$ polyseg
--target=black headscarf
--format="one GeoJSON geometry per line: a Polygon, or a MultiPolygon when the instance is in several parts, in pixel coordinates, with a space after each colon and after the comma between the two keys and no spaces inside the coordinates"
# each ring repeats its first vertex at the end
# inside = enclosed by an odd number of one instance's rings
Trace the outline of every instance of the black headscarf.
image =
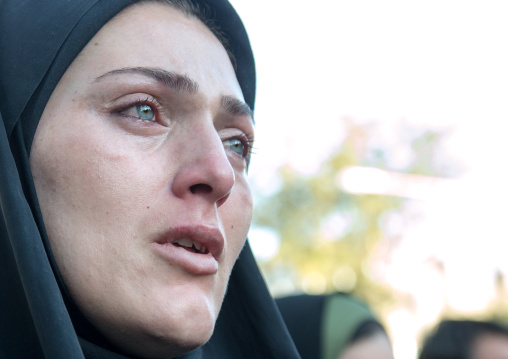
{"type": "Polygon", "coordinates": [[[473,358],[473,353],[476,342],[482,335],[488,335],[501,336],[508,339],[508,328],[502,324],[492,321],[456,320],[442,320],[439,324],[425,340],[418,359],[469,359],[473,358]]]}
{"type": "MultiPolygon", "coordinates": [[[[53,259],[36,197],[28,160],[33,138],[40,118],[50,96],[64,72],[87,43],[107,21],[136,0],[0,0],[0,256],[0,359],[22,359],[126,358],[109,349],[107,344],[78,311],[66,291],[53,259]]],[[[247,242],[232,272],[229,287],[211,340],[202,347],[184,356],[186,358],[298,358],[298,355],[257,267],[247,242]]],[[[240,19],[227,0],[197,0],[208,7],[228,39],[231,50],[236,60],[236,75],[248,105],[254,108],[255,96],[255,74],[254,61],[248,37],[240,19]]]]}
{"type": "Polygon", "coordinates": [[[296,295],[280,298],[276,300],[278,306],[302,359],[336,359],[346,347],[361,338],[369,337],[371,329],[363,330],[364,325],[374,324],[376,331],[385,332],[372,312],[366,305],[350,295],[343,293],[334,293],[329,295],[296,295]]]}

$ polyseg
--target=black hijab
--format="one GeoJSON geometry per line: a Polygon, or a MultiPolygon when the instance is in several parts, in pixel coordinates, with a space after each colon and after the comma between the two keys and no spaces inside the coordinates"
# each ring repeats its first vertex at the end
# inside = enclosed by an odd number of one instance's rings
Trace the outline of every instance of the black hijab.
{"type": "MultiPolygon", "coordinates": [[[[0,0],[0,256],[0,358],[15,359],[125,358],[111,350],[101,337],[79,313],[66,291],[52,257],[37,200],[28,160],[31,146],[37,125],[49,97],[67,68],[87,43],[107,21],[136,0],[61,0],[39,1],[0,0]]],[[[298,358],[298,355],[257,267],[247,242],[232,272],[229,287],[211,340],[202,347],[184,356],[188,358],[298,358]]],[[[225,0],[199,0],[208,7],[228,39],[231,50],[236,60],[236,75],[247,103],[253,108],[255,99],[255,74],[254,61],[249,41],[242,23],[232,6],[225,0]]]]}
{"type": "Polygon", "coordinates": [[[425,340],[418,358],[421,359],[472,359],[475,348],[476,342],[480,337],[490,335],[508,338],[508,328],[501,324],[494,321],[455,320],[454,320],[442,320],[439,324],[425,340]]]}
{"type": "Polygon", "coordinates": [[[342,353],[347,346],[360,339],[365,338],[377,331],[385,332],[372,312],[366,305],[350,295],[343,293],[335,293],[327,295],[295,295],[277,299],[276,302],[302,359],[335,359],[342,353]]]}

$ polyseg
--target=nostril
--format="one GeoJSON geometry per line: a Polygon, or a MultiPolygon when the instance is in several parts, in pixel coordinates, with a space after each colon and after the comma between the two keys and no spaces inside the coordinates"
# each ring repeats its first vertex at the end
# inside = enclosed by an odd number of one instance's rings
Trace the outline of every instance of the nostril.
{"type": "Polygon", "coordinates": [[[199,193],[203,194],[207,194],[212,192],[213,190],[211,186],[206,184],[195,184],[197,185],[192,185],[190,188],[191,193],[194,194],[199,194],[199,193]]]}

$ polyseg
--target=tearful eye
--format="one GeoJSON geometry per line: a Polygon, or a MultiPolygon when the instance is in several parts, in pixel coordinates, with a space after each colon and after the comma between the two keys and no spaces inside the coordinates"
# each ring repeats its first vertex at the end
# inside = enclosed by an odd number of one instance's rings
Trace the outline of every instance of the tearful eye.
{"type": "Polygon", "coordinates": [[[224,142],[225,147],[229,148],[231,150],[241,156],[245,158],[247,154],[246,153],[246,144],[239,139],[235,138],[231,139],[229,139],[225,141],[224,142]]]}
{"type": "Polygon", "coordinates": [[[135,105],[136,112],[140,119],[147,121],[154,121],[155,115],[154,111],[152,107],[146,104],[135,105]]]}

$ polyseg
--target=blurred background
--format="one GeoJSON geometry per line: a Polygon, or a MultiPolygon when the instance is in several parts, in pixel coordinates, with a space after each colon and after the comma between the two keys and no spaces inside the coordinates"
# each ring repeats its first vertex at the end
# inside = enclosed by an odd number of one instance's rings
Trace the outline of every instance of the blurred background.
{"type": "Polygon", "coordinates": [[[506,277],[508,273],[508,228],[505,217],[508,194],[508,173],[505,160],[508,148],[508,4],[504,1],[481,1],[429,0],[425,1],[265,0],[231,0],[248,29],[257,63],[258,87],[256,108],[257,136],[250,172],[255,201],[255,219],[249,237],[258,262],[272,294],[277,297],[297,293],[322,294],[336,291],[351,292],[366,301],[378,313],[392,340],[396,359],[415,359],[423,337],[442,317],[508,320],[506,277]]]}

